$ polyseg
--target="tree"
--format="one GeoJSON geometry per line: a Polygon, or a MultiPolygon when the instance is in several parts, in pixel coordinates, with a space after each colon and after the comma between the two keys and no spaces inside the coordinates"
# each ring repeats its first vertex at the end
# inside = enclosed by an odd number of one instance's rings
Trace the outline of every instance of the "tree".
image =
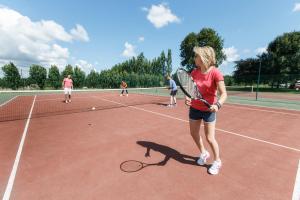
{"type": "Polygon", "coordinates": [[[19,85],[20,87],[21,77],[17,67],[11,62],[10,63],[5,65],[2,68],[3,73],[4,71],[4,84],[5,86],[14,90],[18,89],[19,85]]]}
{"type": "Polygon", "coordinates": [[[63,71],[62,73],[62,77],[64,78],[68,76],[69,75],[73,76],[73,74],[74,74],[72,65],[67,65],[63,71]]]}
{"type": "Polygon", "coordinates": [[[99,74],[94,70],[92,70],[88,75],[86,78],[86,83],[87,87],[92,88],[97,88],[98,85],[99,87],[99,74]]]}
{"type": "Polygon", "coordinates": [[[250,58],[243,60],[236,61],[234,76],[235,82],[240,83],[254,84],[257,82],[259,66],[261,66],[261,70],[260,83],[268,84],[274,87],[274,86],[279,87],[280,83],[285,83],[292,82],[298,77],[300,77],[300,32],[293,32],[287,33],[277,37],[268,45],[267,52],[257,56],[257,58],[250,58]]]}
{"type": "MultiPolygon", "coordinates": [[[[109,88],[110,86],[110,70],[103,70],[99,75],[99,86],[103,88],[109,88]]],[[[87,78],[88,80],[88,77],[87,78]]]]}
{"type": "MultiPolygon", "coordinates": [[[[129,87],[136,87],[141,86],[145,87],[154,86],[163,86],[164,80],[163,74],[165,74],[172,71],[171,66],[171,50],[168,51],[168,61],[163,50],[160,56],[151,60],[146,59],[143,53],[141,53],[136,57],[134,57],[122,63],[117,64],[113,66],[110,70],[104,70],[99,73],[97,73],[94,71],[89,74],[86,78],[86,85],[89,87],[115,88],[119,88],[121,80],[125,80],[129,87]],[[167,64],[169,67],[168,69],[167,64]]],[[[75,75],[75,68],[74,70],[74,77],[75,75]]]]}
{"type": "Polygon", "coordinates": [[[152,73],[156,75],[163,75],[161,73],[161,69],[160,62],[158,58],[154,58],[151,64],[152,67],[151,67],[153,71],[152,73]]]}
{"type": "Polygon", "coordinates": [[[196,46],[210,46],[215,49],[216,57],[216,64],[217,66],[221,64],[226,58],[226,57],[222,50],[223,50],[223,45],[224,41],[217,33],[217,32],[210,28],[203,28],[198,34],[194,33],[189,33],[184,39],[181,43],[180,48],[180,56],[182,60],[181,63],[182,66],[186,66],[187,69],[190,70],[194,68],[194,55],[193,48],[196,46]]]}
{"type": "Polygon", "coordinates": [[[171,53],[172,55],[171,50],[172,49],[168,49],[168,51],[166,63],[167,64],[166,69],[166,73],[170,75],[172,72],[172,57],[171,53]]]}
{"type": "Polygon", "coordinates": [[[31,83],[37,84],[38,85],[40,89],[44,89],[47,76],[47,72],[46,68],[43,67],[39,65],[32,65],[30,68],[29,72],[29,76],[31,83]]]}
{"type": "Polygon", "coordinates": [[[257,59],[253,58],[248,58],[248,59],[236,61],[235,69],[234,74],[233,76],[236,83],[243,84],[254,84],[256,80],[258,70],[257,59]]]}
{"type": "Polygon", "coordinates": [[[233,77],[229,75],[225,75],[224,77],[224,81],[226,86],[230,86],[234,85],[234,81],[233,77]]]}
{"type": "Polygon", "coordinates": [[[80,88],[84,86],[85,78],[85,74],[77,65],[74,69],[73,81],[74,87],[79,88],[80,88]]]}
{"type": "Polygon", "coordinates": [[[145,58],[143,54],[144,53],[141,53],[137,56],[136,61],[136,65],[135,63],[136,67],[136,70],[134,72],[139,74],[143,74],[145,71],[144,66],[143,68],[144,64],[145,58]]]}
{"type": "Polygon", "coordinates": [[[161,72],[160,74],[164,76],[166,76],[166,57],[164,51],[162,51],[160,56],[159,59],[160,64],[161,72]]]}
{"type": "Polygon", "coordinates": [[[268,46],[267,50],[269,59],[272,66],[272,70],[274,75],[274,78],[277,83],[277,87],[279,87],[279,84],[286,81],[292,81],[294,77],[288,80],[291,75],[300,75],[300,32],[293,31],[295,32],[286,33],[282,35],[275,38],[268,46]]]}
{"type": "Polygon", "coordinates": [[[4,79],[2,78],[0,78],[0,88],[5,88],[4,81],[4,79]]]}
{"type": "Polygon", "coordinates": [[[197,36],[197,34],[195,33],[189,33],[184,39],[181,43],[180,46],[180,50],[181,64],[182,66],[186,66],[187,69],[191,69],[194,68],[194,57],[193,48],[198,45],[197,36]]]}
{"type": "Polygon", "coordinates": [[[56,89],[60,88],[61,86],[61,80],[59,70],[57,66],[53,65],[52,65],[49,70],[48,79],[50,86],[56,89]]]}

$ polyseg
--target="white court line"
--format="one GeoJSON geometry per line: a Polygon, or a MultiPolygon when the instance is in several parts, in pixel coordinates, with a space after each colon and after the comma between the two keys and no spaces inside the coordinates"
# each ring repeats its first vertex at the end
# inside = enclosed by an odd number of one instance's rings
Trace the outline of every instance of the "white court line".
{"type": "MultiPolygon", "coordinates": [[[[241,109],[250,110],[265,112],[273,113],[278,114],[290,115],[295,116],[300,116],[300,111],[299,114],[297,113],[291,113],[276,111],[271,110],[267,110],[255,108],[250,108],[241,106],[231,105],[226,104],[223,106],[228,107],[232,107],[241,109]]],[[[265,108],[269,108],[271,109],[273,108],[267,107],[265,108]]],[[[239,104],[237,105],[241,105],[243,104],[239,104]]],[[[254,105],[253,107],[255,107],[254,105]]],[[[287,111],[289,111],[288,109],[287,111]]]]}
{"type": "Polygon", "coordinates": [[[294,187],[292,200],[300,200],[300,159],[299,161],[298,168],[296,176],[295,185],[294,187]]]}
{"type": "MultiPolygon", "coordinates": [[[[241,137],[252,140],[260,142],[283,148],[295,151],[300,152],[300,149],[295,148],[279,144],[271,142],[264,140],[258,139],[256,138],[243,135],[229,131],[227,131],[222,129],[216,128],[216,130],[233,135],[241,137]]],[[[190,121],[182,119],[178,118],[168,115],[152,111],[137,107],[133,106],[128,106],[128,105],[117,102],[102,98],[97,97],[93,96],[96,98],[113,103],[114,103],[132,108],[139,110],[140,110],[151,113],[157,115],[173,119],[184,122],[188,123],[190,121]]]]}
{"type": "MultiPolygon", "coordinates": [[[[36,102],[51,101],[58,101],[59,100],[64,101],[64,98],[48,98],[46,99],[42,99],[36,100],[36,102]]],[[[72,99],[83,99],[90,98],[92,97],[72,97],[72,99]]]]}
{"type": "Polygon", "coordinates": [[[18,97],[20,96],[16,96],[7,101],[1,104],[0,107],[4,106],[5,105],[11,101],[17,98],[18,97]]]}
{"type": "Polygon", "coordinates": [[[281,110],[292,111],[300,111],[296,109],[291,109],[279,107],[271,107],[260,105],[247,104],[245,103],[246,104],[238,103],[233,103],[229,102],[229,103],[224,104],[226,105],[230,104],[234,105],[249,106],[255,107],[259,107],[273,109],[281,110]]]}
{"type": "MultiPolygon", "coordinates": [[[[51,101],[56,101],[60,100],[63,101],[65,100],[63,96],[63,98],[59,97],[61,98],[47,98],[36,100],[36,102],[51,101]]],[[[81,97],[83,96],[72,95],[72,99],[89,99],[92,97],[90,96],[85,96],[81,97]]],[[[105,95],[100,95],[105,97],[110,96],[115,94],[109,94],[105,95]]],[[[96,96],[91,96],[94,97],[96,96]]]]}
{"type": "Polygon", "coordinates": [[[19,163],[25,140],[31,117],[35,102],[36,96],[37,95],[35,95],[31,108],[23,133],[19,146],[15,159],[13,167],[7,184],[3,198],[3,200],[9,200],[14,182],[19,163]]]}

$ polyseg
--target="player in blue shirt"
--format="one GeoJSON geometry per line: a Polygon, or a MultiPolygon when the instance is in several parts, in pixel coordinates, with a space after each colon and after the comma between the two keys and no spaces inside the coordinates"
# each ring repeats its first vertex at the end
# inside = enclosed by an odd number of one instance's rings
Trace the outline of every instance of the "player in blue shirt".
{"type": "Polygon", "coordinates": [[[168,75],[167,78],[168,81],[169,79],[169,83],[170,85],[168,89],[170,89],[171,90],[170,95],[171,96],[170,99],[170,104],[167,106],[172,107],[176,106],[176,98],[177,90],[177,86],[174,80],[168,75]]]}

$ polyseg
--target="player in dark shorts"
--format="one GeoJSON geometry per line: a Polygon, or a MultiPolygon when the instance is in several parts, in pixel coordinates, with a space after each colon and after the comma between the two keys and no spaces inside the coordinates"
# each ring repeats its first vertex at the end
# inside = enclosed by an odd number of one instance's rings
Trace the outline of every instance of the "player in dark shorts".
{"type": "Polygon", "coordinates": [[[124,92],[126,92],[126,96],[128,96],[127,83],[124,81],[122,81],[120,86],[122,90],[120,96],[124,96],[124,92]]]}
{"type": "Polygon", "coordinates": [[[169,103],[168,107],[172,107],[176,106],[176,98],[177,90],[177,86],[174,80],[168,75],[167,78],[169,81],[169,85],[170,83],[169,89],[171,90],[170,95],[170,105],[169,103]]]}

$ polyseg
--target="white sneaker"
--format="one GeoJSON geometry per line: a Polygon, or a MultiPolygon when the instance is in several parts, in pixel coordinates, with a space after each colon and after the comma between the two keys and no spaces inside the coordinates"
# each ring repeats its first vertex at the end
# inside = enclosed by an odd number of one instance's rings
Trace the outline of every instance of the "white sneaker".
{"type": "Polygon", "coordinates": [[[204,151],[206,152],[201,153],[198,160],[197,159],[197,164],[199,165],[203,165],[207,162],[206,161],[210,156],[209,152],[208,151],[204,151]]]}
{"type": "Polygon", "coordinates": [[[219,169],[221,168],[222,164],[221,160],[219,161],[214,161],[212,165],[209,169],[210,170],[208,170],[210,174],[215,175],[219,173],[219,169]]]}

